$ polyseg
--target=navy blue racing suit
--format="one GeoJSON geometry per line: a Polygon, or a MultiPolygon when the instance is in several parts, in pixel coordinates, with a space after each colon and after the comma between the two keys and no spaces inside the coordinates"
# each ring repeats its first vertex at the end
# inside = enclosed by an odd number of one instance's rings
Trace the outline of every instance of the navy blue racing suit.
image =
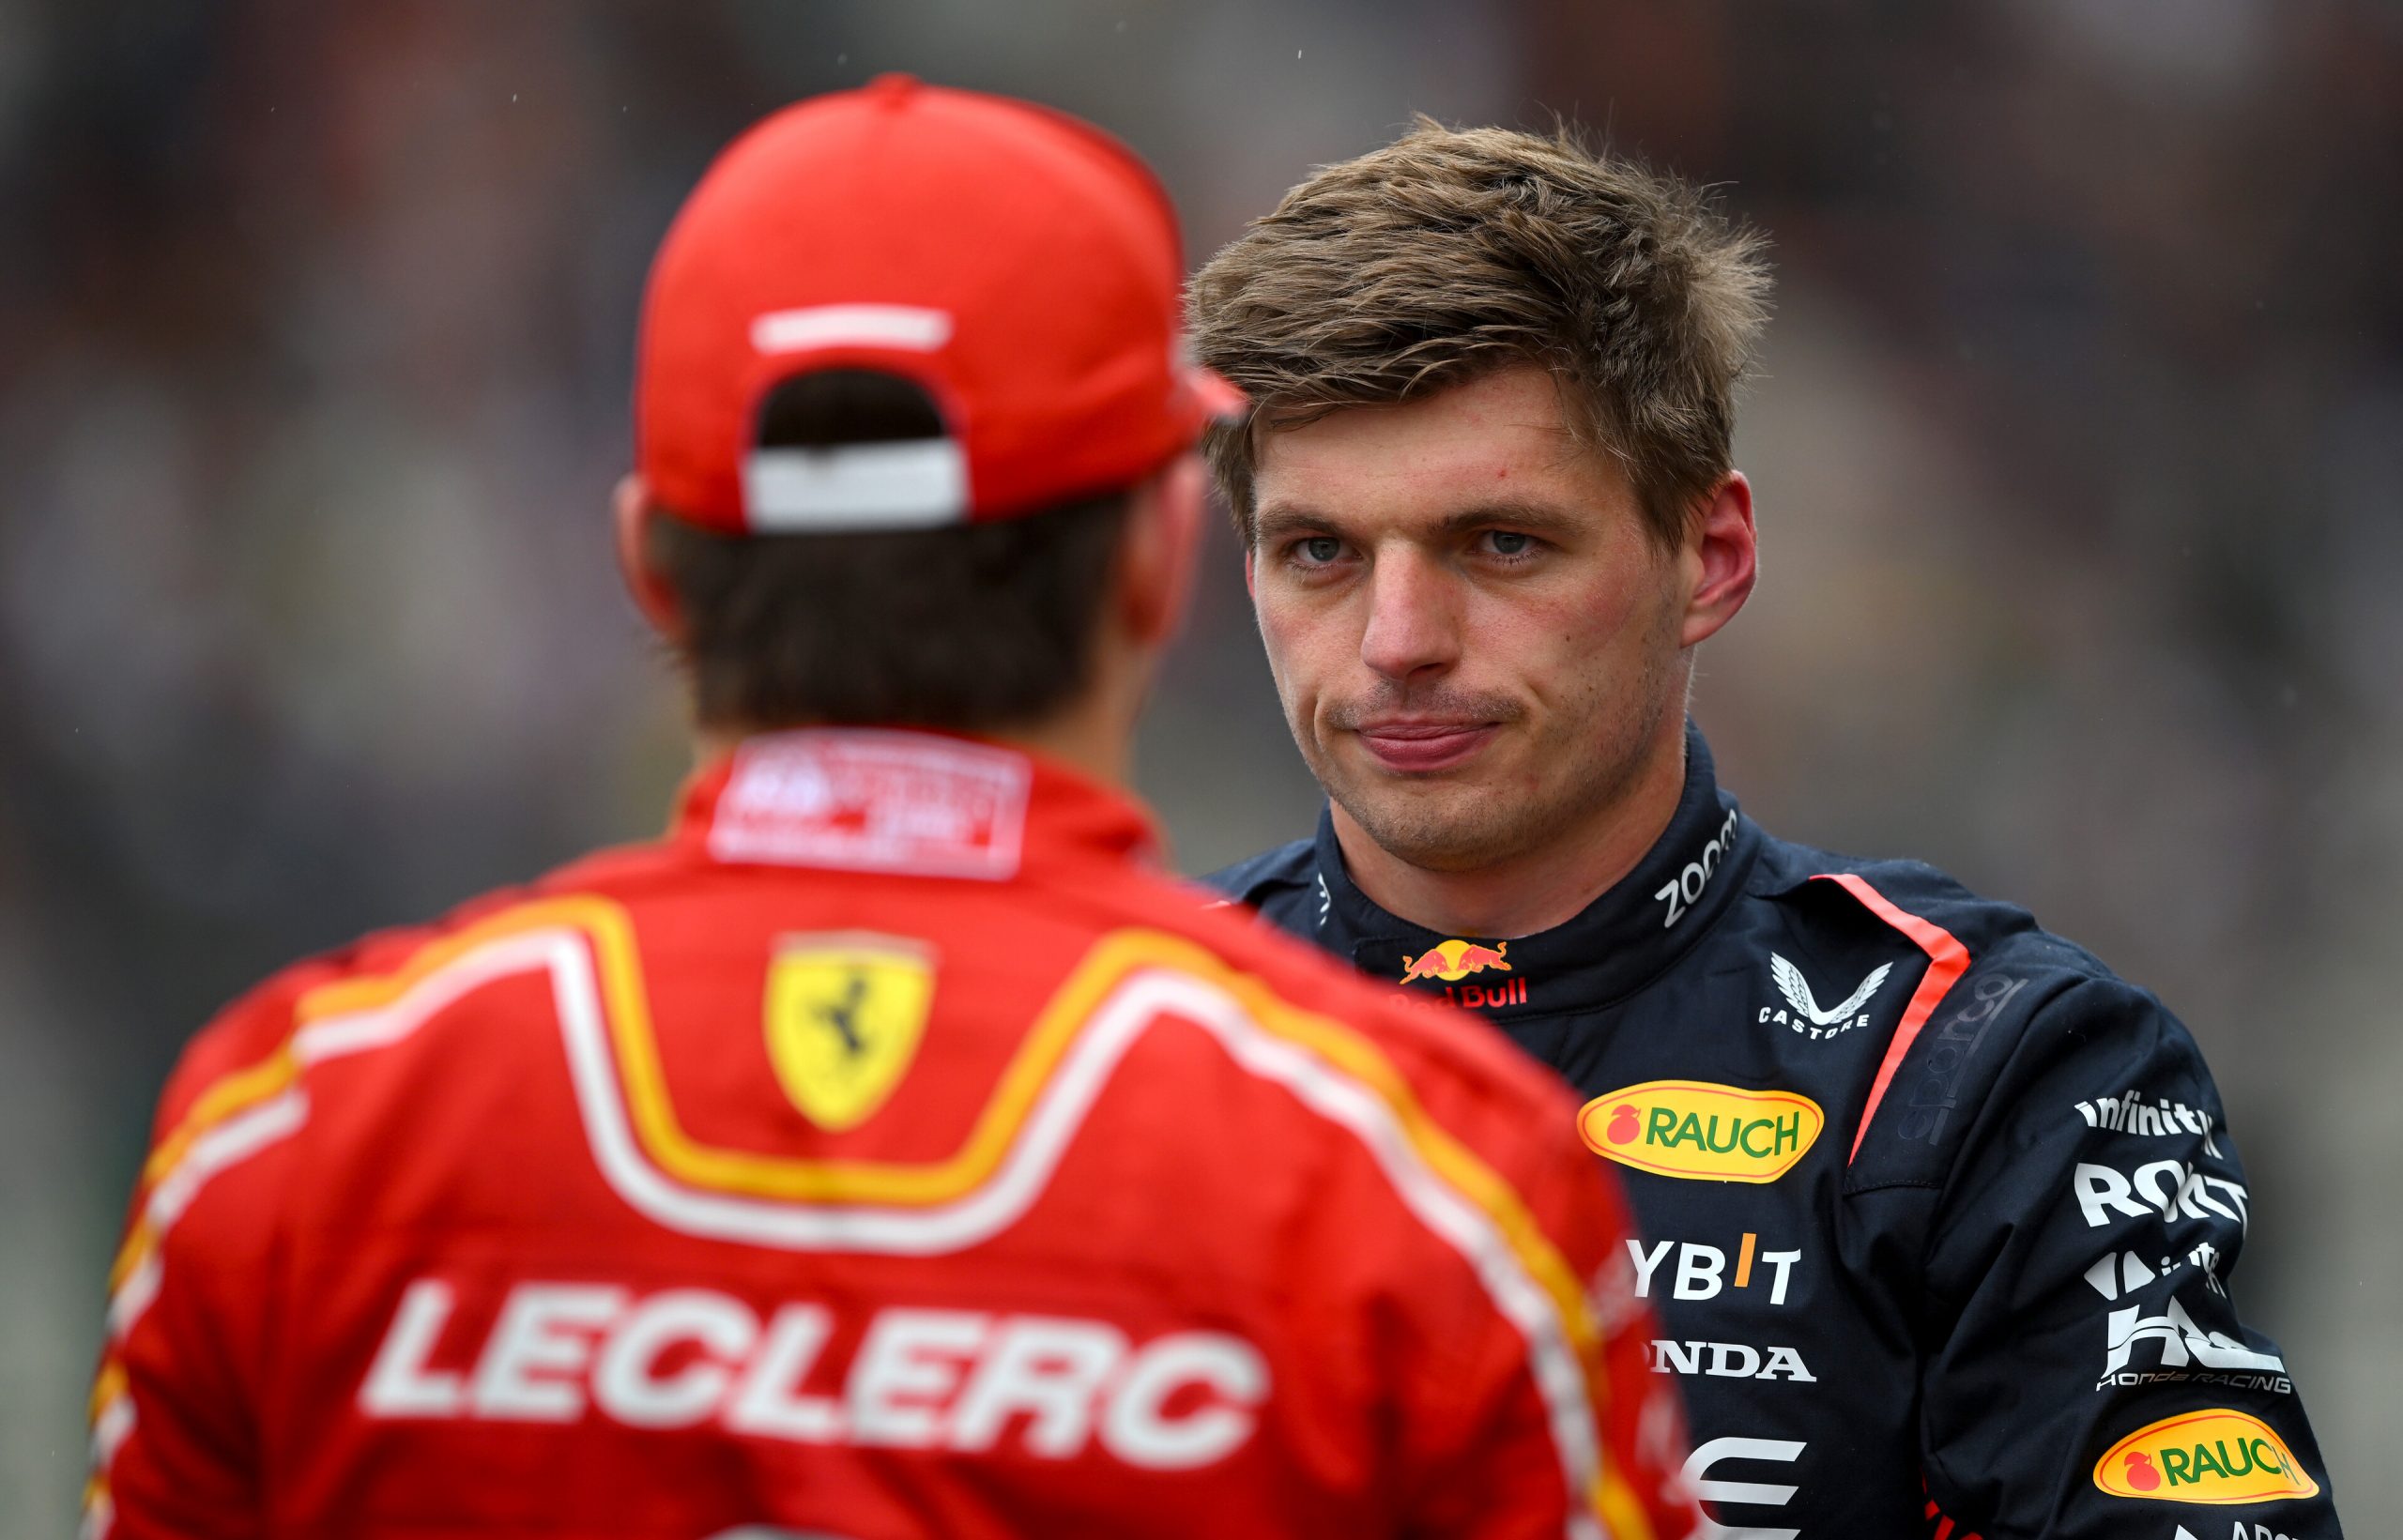
{"type": "Polygon", "coordinates": [[[1214,875],[1211,886],[1367,971],[1479,1013],[1579,1089],[1585,1143],[1618,1167],[1645,1236],[1599,1287],[1647,1299],[1663,1323],[1651,1366],[1682,1379],[1695,1450],[1688,1468],[1727,1533],[1755,1540],[2334,1540],[2341,1533],[2321,1454],[2276,1345],[2240,1321],[2231,1286],[2251,1217],[2243,1172],[2212,1081],[2188,1031],[2159,1001],[2009,905],[1980,898],[1924,864],[1844,858],[1768,837],[1717,785],[1702,738],[1690,728],[1682,800],[1667,831],[1632,873],[1560,927],[1514,939],[1442,936],[1386,914],[1352,885],[1326,817],[1316,834],[1214,875]]]}

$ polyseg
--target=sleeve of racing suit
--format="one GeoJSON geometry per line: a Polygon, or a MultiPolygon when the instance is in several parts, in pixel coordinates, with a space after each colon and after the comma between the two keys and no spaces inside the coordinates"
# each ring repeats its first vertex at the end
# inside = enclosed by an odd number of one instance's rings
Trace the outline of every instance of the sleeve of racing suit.
{"type": "Polygon", "coordinates": [[[2187,1534],[2194,1540],[2280,1535],[2333,1540],[2339,1532],[2319,1448],[2276,1344],[2239,1319],[2235,1271],[2255,1213],[2216,1090],[2187,1029],[2148,994],[2113,979],[2083,979],[2037,1008],[1949,1181],[1929,1239],[1930,1344],[1922,1390],[1922,1430],[1932,1517],[1990,1540],[2187,1534]]]}
{"type": "Polygon", "coordinates": [[[1674,1381],[1650,1373],[1645,1353],[1652,1318],[1627,1280],[1629,1219],[1616,1184],[1572,1134],[1574,1114],[1564,1097],[1554,1116],[1526,1119],[1505,1150],[1482,1150],[1523,1211],[1513,1248],[1538,1258],[1528,1271],[1539,1279],[1549,1267],[1556,1311],[1477,1311],[1480,1327],[1442,1367],[1443,1380],[1418,1397],[1422,1426],[1403,1428],[1400,1441],[1412,1482],[1404,1502],[1406,1533],[1480,1539],[1559,1534],[1565,1450],[1584,1445],[1599,1453],[1599,1471],[1571,1503],[1567,1535],[1630,1540],[1681,1540],[1701,1531],[1704,1519],[1682,1471],[1686,1438],[1674,1381]],[[1548,1342],[1538,1321],[1562,1320],[1569,1342],[1548,1342]]]}
{"type": "Polygon", "coordinates": [[[91,1399],[93,1470],[84,1493],[84,1539],[241,1540],[263,1532],[254,1416],[271,1282],[277,1201],[304,1105],[277,1011],[230,1015],[193,1043],[162,1095],[153,1143],[134,1194],[126,1236],[111,1275],[105,1348],[91,1399]]]}

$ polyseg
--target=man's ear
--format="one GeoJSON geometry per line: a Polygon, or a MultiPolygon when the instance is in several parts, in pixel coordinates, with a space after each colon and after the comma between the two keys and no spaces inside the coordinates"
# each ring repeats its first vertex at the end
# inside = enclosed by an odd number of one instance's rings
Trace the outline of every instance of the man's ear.
{"type": "Polygon", "coordinates": [[[1186,615],[1205,518],[1204,472],[1199,455],[1187,451],[1133,492],[1119,562],[1118,619],[1128,639],[1148,649],[1161,648],[1171,639],[1186,615]]]}
{"type": "Polygon", "coordinates": [[[638,474],[628,474],[618,482],[613,498],[615,542],[620,573],[636,606],[655,632],[671,644],[681,641],[683,632],[681,616],[672,590],[651,565],[649,554],[649,534],[653,521],[665,516],[651,499],[647,484],[638,474]]]}
{"type": "Polygon", "coordinates": [[[1679,557],[1689,584],[1679,646],[1690,648],[1713,634],[1736,616],[1750,596],[1757,577],[1757,544],[1752,496],[1748,481],[1740,472],[1731,471],[1708,496],[1695,526],[1679,557]]]}

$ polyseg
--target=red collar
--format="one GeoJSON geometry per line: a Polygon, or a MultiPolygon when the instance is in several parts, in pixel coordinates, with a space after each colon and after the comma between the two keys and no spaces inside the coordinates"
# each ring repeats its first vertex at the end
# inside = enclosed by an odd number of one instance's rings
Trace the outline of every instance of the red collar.
{"type": "Polygon", "coordinates": [[[810,728],[754,736],[695,772],[685,785],[671,837],[723,863],[780,865],[1001,881],[1060,858],[1156,862],[1160,843],[1147,810],[1130,797],[1049,760],[989,741],[917,730],[810,728]]]}

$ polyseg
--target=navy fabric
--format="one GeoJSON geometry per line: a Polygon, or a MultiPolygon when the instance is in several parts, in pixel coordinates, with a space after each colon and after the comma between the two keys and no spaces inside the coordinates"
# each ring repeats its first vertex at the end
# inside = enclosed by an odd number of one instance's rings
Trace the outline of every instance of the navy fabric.
{"type": "Polygon", "coordinates": [[[1613,1154],[1645,1233],[1601,1293],[1645,1299],[1661,1321],[1653,1367],[1682,1379],[1701,1492],[1731,1533],[1761,1540],[1883,1540],[1901,1536],[2073,1537],[2334,1537],[2340,1533],[2319,1450],[2275,1344],[2239,1320],[2232,1282],[2251,1217],[2243,1172],[2212,1081],[2188,1031],[2159,1001],[2009,905],[1980,898],[1923,863],[1856,861],[1768,837],[1716,783],[1707,744],[1689,727],[1687,780],[1674,821],[1635,870],[1565,925],[1515,938],[1443,936],[1387,914],[1351,884],[1328,817],[1316,833],[1204,879],[1273,923],[1404,988],[1443,996],[1491,1022],[1579,1089],[1589,1147],[1613,1154]],[[1908,933],[1837,874],[1958,943],[1908,933]],[[2226,1501],[2260,1488],[2315,1486],[2319,1493],[2226,1501]]]}

